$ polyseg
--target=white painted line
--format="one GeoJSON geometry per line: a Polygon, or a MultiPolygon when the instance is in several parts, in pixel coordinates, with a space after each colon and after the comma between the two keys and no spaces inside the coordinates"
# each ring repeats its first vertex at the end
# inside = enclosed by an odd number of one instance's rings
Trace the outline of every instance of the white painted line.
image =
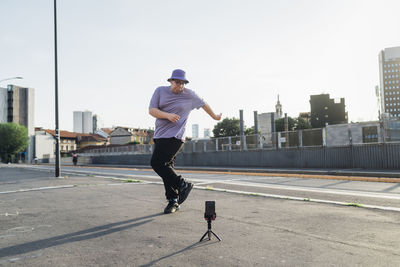
{"type": "Polygon", "coordinates": [[[75,186],[76,185],[65,185],[63,186],[57,186],[43,187],[35,188],[25,189],[21,189],[10,191],[6,191],[0,192],[0,194],[18,193],[23,192],[37,191],[44,190],[56,189],[67,188],[71,188],[75,186]]]}
{"type": "MultiPolygon", "coordinates": [[[[194,187],[198,189],[207,190],[221,192],[225,192],[246,195],[261,196],[266,197],[282,199],[302,201],[307,202],[311,202],[328,204],[332,204],[344,206],[353,206],[353,204],[344,202],[327,200],[316,199],[296,197],[290,196],[271,194],[260,193],[244,191],[218,188],[209,188],[200,186],[196,186],[194,187]]],[[[369,205],[365,205],[357,202],[357,206],[361,208],[377,209],[382,210],[393,211],[400,212],[400,208],[396,207],[385,206],[369,205]]]]}
{"type": "Polygon", "coordinates": [[[342,195],[346,195],[362,197],[380,198],[385,199],[391,199],[400,200],[400,194],[393,194],[373,192],[368,192],[348,190],[336,189],[329,189],[314,187],[314,188],[294,186],[288,186],[268,184],[253,183],[249,182],[243,182],[225,181],[221,183],[241,186],[262,187],[262,188],[279,189],[284,190],[301,191],[319,193],[325,193],[342,195]]]}

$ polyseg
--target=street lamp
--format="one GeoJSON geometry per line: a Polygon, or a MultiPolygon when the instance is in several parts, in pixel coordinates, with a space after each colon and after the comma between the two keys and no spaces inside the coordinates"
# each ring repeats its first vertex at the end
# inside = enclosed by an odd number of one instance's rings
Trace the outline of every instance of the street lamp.
{"type": "Polygon", "coordinates": [[[55,173],[55,177],[60,177],[60,139],[59,124],[58,103],[58,70],[57,49],[57,15],[56,0],[54,0],[54,44],[55,50],[54,48],[55,56],[55,126],[56,148],[56,152],[55,173]]]}
{"type": "Polygon", "coordinates": [[[13,77],[0,80],[0,82],[6,81],[9,80],[19,79],[23,79],[23,77],[18,77],[20,76],[16,77],[13,77]]]}

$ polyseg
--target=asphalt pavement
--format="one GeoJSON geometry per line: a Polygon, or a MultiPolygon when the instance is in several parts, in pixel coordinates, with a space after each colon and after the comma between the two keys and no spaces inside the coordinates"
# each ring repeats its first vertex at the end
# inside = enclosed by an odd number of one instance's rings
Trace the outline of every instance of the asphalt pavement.
{"type": "Polygon", "coordinates": [[[196,187],[178,212],[166,215],[162,213],[165,206],[164,189],[160,181],[107,178],[89,174],[81,175],[70,175],[57,178],[50,172],[1,165],[0,170],[0,265],[5,266],[397,266],[400,261],[400,233],[399,228],[400,212],[351,206],[276,198],[260,194],[247,194],[231,191],[216,191],[206,187],[196,187]],[[215,238],[199,243],[200,238],[207,231],[207,224],[203,217],[205,200],[216,200],[217,219],[212,223],[212,230],[222,238],[221,243],[215,238]]]}

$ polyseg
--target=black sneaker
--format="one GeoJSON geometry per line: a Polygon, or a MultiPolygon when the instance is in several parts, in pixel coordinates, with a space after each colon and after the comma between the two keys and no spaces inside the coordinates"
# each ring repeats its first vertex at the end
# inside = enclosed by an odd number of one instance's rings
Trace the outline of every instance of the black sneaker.
{"type": "Polygon", "coordinates": [[[189,194],[193,187],[193,184],[188,182],[185,182],[185,183],[179,190],[178,204],[182,204],[187,198],[189,194]]]}
{"type": "Polygon", "coordinates": [[[173,213],[179,210],[179,206],[178,202],[174,201],[175,200],[170,200],[168,204],[164,210],[164,213],[167,214],[173,213]]]}

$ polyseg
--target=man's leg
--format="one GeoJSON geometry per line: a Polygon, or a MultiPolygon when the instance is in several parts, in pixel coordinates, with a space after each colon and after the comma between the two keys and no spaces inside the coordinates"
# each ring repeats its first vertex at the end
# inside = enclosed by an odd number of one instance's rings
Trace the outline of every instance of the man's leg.
{"type": "Polygon", "coordinates": [[[168,200],[177,199],[179,195],[179,189],[183,182],[183,178],[175,173],[173,166],[174,160],[176,156],[183,144],[183,141],[173,138],[163,138],[161,139],[155,139],[155,149],[154,149],[151,161],[151,165],[154,171],[163,179],[165,190],[165,195],[168,200]]]}

